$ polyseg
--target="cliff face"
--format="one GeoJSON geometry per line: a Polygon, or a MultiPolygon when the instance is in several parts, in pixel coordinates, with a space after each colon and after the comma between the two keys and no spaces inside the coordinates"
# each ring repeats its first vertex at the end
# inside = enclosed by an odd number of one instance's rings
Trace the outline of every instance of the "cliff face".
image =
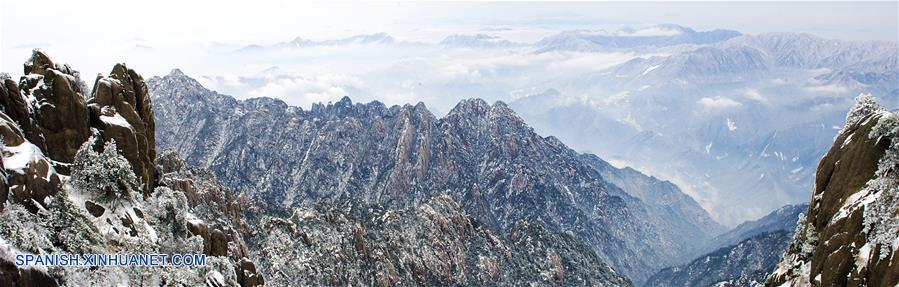
{"type": "Polygon", "coordinates": [[[778,286],[785,284],[792,286],[895,286],[899,281],[899,256],[895,256],[899,242],[899,207],[897,197],[897,174],[899,163],[899,114],[884,111],[868,97],[861,96],[847,119],[846,127],[837,137],[833,146],[821,161],[817,171],[814,190],[806,219],[800,221],[793,241],[776,270],[768,279],[766,286],[778,286]]]}

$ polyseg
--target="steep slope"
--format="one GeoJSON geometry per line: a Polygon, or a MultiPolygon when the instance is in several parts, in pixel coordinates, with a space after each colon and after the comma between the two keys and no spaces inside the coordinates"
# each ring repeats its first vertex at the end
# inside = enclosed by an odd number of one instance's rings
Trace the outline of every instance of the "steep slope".
{"type": "Polygon", "coordinates": [[[870,97],[860,96],[847,117],[845,127],[836,138],[833,147],[819,163],[807,218],[800,222],[794,239],[774,273],[768,279],[766,286],[893,286],[899,284],[899,256],[895,256],[899,243],[899,187],[899,178],[897,174],[899,159],[899,114],[885,111],[870,97]]]}
{"type": "Polygon", "coordinates": [[[808,208],[807,204],[785,206],[757,220],[746,222],[729,231],[714,238],[708,245],[698,247],[711,252],[697,257],[687,264],[663,269],[652,276],[644,286],[709,286],[721,284],[725,286],[757,286],[763,284],[768,274],[773,271],[790,242],[798,220],[808,208]]]}
{"type": "Polygon", "coordinates": [[[662,233],[670,234],[680,249],[685,250],[684,256],[680,259],[684,261],[694,258],[699,252],[707,250],[700,243],[709,241],[715,236],[723,232],[725,228],[713,220],[704,209],[690,197],[682,192],[677,186],[669,182],[645,175],[631,168],[616,168],[607,162],[592,154],[582,154],[581,159],[600,173],[605,180],[619,187],[629,194],[638,198],[646,204],[649,217],[659,229],[663,229],[662,233]]]}
{"type": "Polygon", "coordinates": [[[726,232],[715,237],[705,248],[707,250],[712,250],[727,246],[733,245],[748,238],[764,233],[780,231],[786,231],[791,233],[795,230],[799,216],[805,214],[808,208],[808,204],[795,204],[782,207],[759,219],[742,223],[736,227],[726,232]]]}
{"type": "Polygon", "coordinates": [[[519,222],[509,231],[508,238],[497,234],[468,216],[449,196],[439,195],[413,208],[400,210],[360,205],[319,206],[293,209],[292,215],[287,218],[262,217],[250,240],[258,244],[256,258],[270,258],[261,262],[261,271],[271,275],[266,279],[272,284],[281,286],[296,285],[437,286],[480,286],[484,285],[523,286],[531,284],[577,286],[629,286],[631,282],[616,273],[587,247],[568,235],[555,234],[540,226],[519,222]]]}
{"type": "Polygon", "coordinates": [[[145,84],[139,74],[122,64],[116,64],[108,77],[98,76],[93,92],[87,95],[78,73],[67,65],[57,64],[41,51],[35,51],[25,65],[25,74],[17,84],[4,74],[0,92],[0,127],[2,158],[0,197],[0,285],[25,286],[87,285],[92,286],[133,285],[229,285],[256,286],[262,284],[262,278],[255,272],[252,261],[247,259],[248,251],[237,230],[242,221],[237,204],[227,191],[202,174],[183,173],[178,169],[167,169],[173,173],[158,172],[153,161],[155,154],[153,114],[145,84]],[[134,267],[114,266],[99,268],[48,266],[15,266],[15,255],[142,253],[202,253],[208,255],[208,265],[190,269],[167,267],[134,267]],[[216,200],[187,201],[200,196],[216,200]]]}
{"type": "Polygon", "coordinates": [[[683,256],[683,243],[648,219],[646,204],[604,180],[596,170],[580,160],[580,155],[553,138],[541,138],[503,103],[489,105],[481,100],[463,100],[445,118],[438,119],[421,104],[387,107],[379,103],[352,104],[348,98],[329,105],[316,104],[308,112],[265,97],[241,101],[206,90],[195,81],[176,70],[165,78],[151,78],[149,86],[154,99],[163,108],[156,110],[159,146],[176,149],[188,162],[207,167],[229,185],[283,212],[290,208],[320,203],[338,203],[353,199],[365,204],[381,204],[392,207],[413,207],[438,192],[447,193],[469,214],[495,231],[505,231],[521,219],[572,235],[588,244],[606,261],[636,282],[644,280],[652,270],[672,264],[683,256]],[[666,243],[655,242],[660,237],[666,243]]]}
{"type": "Polygon", "coordinates": [[[774,232],[758,234],[740,242],[738,244],[722,248],[698,258],[685,265],[663,269],[648,280],[645,286],[747,286],[759,286],[764,282],[768,273],[775,268],[782,254],[789,244],[791,236],[787,231],[780,230],[774,232]]]}

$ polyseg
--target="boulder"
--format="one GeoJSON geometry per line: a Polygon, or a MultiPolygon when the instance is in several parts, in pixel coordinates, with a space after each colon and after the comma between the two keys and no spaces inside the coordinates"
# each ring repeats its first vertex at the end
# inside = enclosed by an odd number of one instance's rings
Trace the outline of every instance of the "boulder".
{"type": "Polygon", "coordinates": [[[8,198],[14,202],[22,204],[30,211],[35,212],[40,208],[45,208],[45,198],[56,194],[61,187],[60,179],[51,163],[36,146],[26,140],[20,129],[18,129],[12,119],[0,111],[0,138],[2,138],[2,155],[4,159],[3,166],[3,177],[0,181],[0,198],[4,204],[8,198]]]}
{"type": "Polygon", "coordinates": [[[246,258],[241,258],[235,267],[235,271],[237,276],[237,281],[240,286],[246,287],[259,286],[263,286],[265,285],[263,277],[256,270],[255,264],[251,261],[246,258]]]}

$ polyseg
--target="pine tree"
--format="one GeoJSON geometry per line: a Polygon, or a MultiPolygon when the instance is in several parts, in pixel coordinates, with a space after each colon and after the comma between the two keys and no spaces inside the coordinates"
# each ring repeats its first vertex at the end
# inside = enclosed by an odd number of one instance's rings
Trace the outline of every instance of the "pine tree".
{"type": "Polygon", "coordinates": [[[878,104],[873,96],[869,94],[861,94],[855,98],[855,103],[848,113],[846,118],[845,125],[843,130],[856,123],[865,117],[876,112],[884,111],[885,109],[879,104],[878,104]]]}
{"type": "Polygon", "coordinates": [[[103,240],[97,227],[91,223],[87,215],[83,210],[76,207],[68,198],[65,190],[62,190],[50,204],[47,209],[49,216],[48,221],[53,232],[53,238],[54,245],[67,252],[72,253],[98,253],[103,251],[103,240]]]}
{"type": "Polygon", "coordinates": [[[131,200],[134,192],[139,189],[140,185],[127,160],[119,154],[114,140],[110,140],[105,146],[102,152],[98,153],[93,150],[94,140],[89,140],[82,145],[74,158],[71,179],[72,186],[83,193],[106,202],[113,202],[119,200],[131,200]]]}
{"type": "Polygon", "coordinates": [[[49,239],[50,237],[49,232],[45,224],[44,216],[40,214],[34,214],[26,210],[22,205],[16,204],[8,204],[0,213],[0,238],[4,239],[10,244],[24,251],[30,252],[35,254],[52,251],[52,244],[49,239]]]}
{"type": "Polygon", "coordinates": [[[899,199],[899,113],[889,113],[881,118],[871,132],[870,137],[888,141],[889,145],[884,154],[879,161],[875,177],[867,183],[867,188],[873,189],[873,194],[878,197],[864,208],[864,231],[868,236],[868,242],[880,247],[880,259],[884,259],[893,251],[899,249],[899,199]]]}

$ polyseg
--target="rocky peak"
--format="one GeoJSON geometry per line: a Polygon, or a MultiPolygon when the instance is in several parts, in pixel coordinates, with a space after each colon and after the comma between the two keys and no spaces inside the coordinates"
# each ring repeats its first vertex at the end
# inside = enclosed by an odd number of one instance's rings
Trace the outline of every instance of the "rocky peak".
{"type": "Polygon", "coordinates": [[[457,115],[466,117],[475,116],[483,116],[487,114],[491,107],[487,102],[482,99],[478,98],[472,98],[470,99],[465,99],[461,101],[449,112],[448,117],[450,116],[457,115]]]}
{"type": "Polygon", "coordinates": [[[156,158],[155,145],[155,129],[154,118],[147,86],[142,77],[124,64],[116,64],[110,73],[108,78],[101,75],[95,81],[93,93],[88,105],[91,116],[92,125],[100,129],[103,142],[115,139],[123,154],[132,166],[135,173],[144,185],[143,191],[147,194],[151,191],[156,179],[155,167],[152,161],[156,158]]]}
{"type": "Polygon", "coordinates": [[[202,85],[196,80],[186,75],[179,69],[175,68],[168,74],[163,77],[153,77],[148,82],[148,86],[153,84],[168,83],[168,85],[176,85],[182,87],[186,91],[190,91],[185,93],[177,95],[175,96],[187,96],[189,95],[195,97],[193,100],[206,100],[199,92],[203,90],[202,85]]]}
{"type": "Polygon", "coordinates": [[[31,58],[24,63],[24,70],[25,74],[42,74],[48,69],[55,68],[54,64],[50,58],[43,51],[35,49],[32,53],[31,58]]]}
{"type": "MultiPolygon", "coordinates": [[[[163,171],[156,170],[155,118],[146,83],[138,73],[123,64],[115,65],[108,76],[99,75],[89,97],[77,71],[67,65],[55,63],[44,52],[36,51],[25,64],[25,74],[18,84],[7,75],[0,77],[0,193],[0,273],[0,285],[26,286],[89,285],[105,285],[113,281],[129,283],[163,280],[175,285],[201,285],[204,281],[210,286],[259,286],[265,283],[256,270],[242,235],[247,231],[240,200],[207,171],[189,167],[175,154],[164,154],[157,162],[163,171]],[[199,246],[204,253],[221,259],[212,270],[192,272],[194,276],[182,276],[160,269],[143,272],[138,279],[116,269],[99,272],[89,269],[59,271],[51,268],[17,268],[9,258],[13,257],[10,252],[40,254],[73,253],[195,252],[199,246]],[[132,191],[143,193],[143,197],[130,195],[132,191]],[[109,196],[121,196],[110,201],[109,196]]],[[[182,75],[167,78],[187,83],[196,82],[182,75]]]]}
{"type": "Polygon", "coordinates": [[[178,68],[173,68],[166,76],[166,77],[175,78],[180,78],[187,77],[183,72],[183,71],[178,68]]]}

